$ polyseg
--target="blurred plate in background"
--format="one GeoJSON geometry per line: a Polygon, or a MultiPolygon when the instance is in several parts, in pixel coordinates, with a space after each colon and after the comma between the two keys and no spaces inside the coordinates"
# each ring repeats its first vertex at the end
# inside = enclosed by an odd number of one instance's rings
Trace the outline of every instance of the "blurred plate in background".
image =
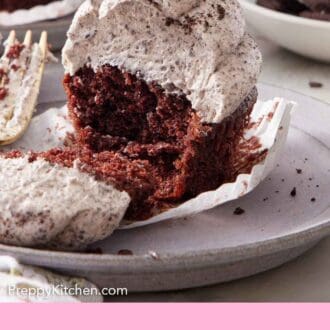
{"type": "Polygon", "coordinates": [[[54,51],[60,50],[63,46],[66,40],[66,33],[71,23],[73,16],[72,15],[54,20],[48,21],[38,22],[30,24],[16,26],[6,27],[0,25],[0,32],[5,39],[11,30],[15,30],[19,39],[23,40],[26,30],[32,30],[34,35],[40,35],[41,32],[45,30],[48,32],[49,37],[48,42],[52,46],[51,50],[54,51]]]}
{"type": "Polygon", "coordinates": [[[304,18],[282,13],[262,7],[256,4],[254,0],[239,0],[244,10],[247,21],[258,33],[273,42],[287,49],[304,56],[321,61],[330,62],[330,22],[304,18]]]}

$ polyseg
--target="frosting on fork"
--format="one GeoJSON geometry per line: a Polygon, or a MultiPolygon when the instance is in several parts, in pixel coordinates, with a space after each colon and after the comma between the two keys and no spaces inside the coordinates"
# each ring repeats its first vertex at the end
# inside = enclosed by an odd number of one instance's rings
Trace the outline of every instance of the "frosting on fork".
{"type": "Polygon", "coordinates": [[[23,43],[19,43],[16,39],[15,31],[10,33],[8,40],[5,43],[5,51],[0,61],[0,145],[11,144],[20,138],[25,132],[31,120],[36,104],[39,93],[45,63],[47,55],[47,32],[42,33],[39,43],[32,43],[32,35],[31,30],[27,32],[23,43]]]}

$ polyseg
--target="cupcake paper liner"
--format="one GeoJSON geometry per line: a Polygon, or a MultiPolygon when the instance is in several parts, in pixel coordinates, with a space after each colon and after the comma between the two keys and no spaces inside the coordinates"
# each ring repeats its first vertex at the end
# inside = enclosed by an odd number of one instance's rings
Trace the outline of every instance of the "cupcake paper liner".
{"type": "Polygon", "coordinates": [[[259,185],[270,173],[274,168],[281,153],[287,137],[291,118],[291,112],[296,104],[279,98],[275,98],[267,102],[258,101],[252,110],[250,122],[244,133],[244,139],[247,140],[257,138],[260,144],[259,149],[253,149],[250,153],[258,153],[268,149],[266,158],[260,163],[254,166],[250,174],[240,174],[237,178],[235,182],[223,184],[217,190],[204,192],[196,197],[185,202],[176,207],[155,216],[145,221],[129,222],[124,220],[121,225],[121,229],[130,229],[148,225],[175,218],[181,218],[191,216],[216,207],[221,205],[227,202],[235,200],[249,193],[259,185]]]}
{"type": "MultiPolygon", "coordinates": [[[[251,149],[250,153],[258,153],[267,150],[267,154],[264,160],[253,167],[251,173],[247,174],[240,174],[237,178],[235,182],[223,184],[217,190],[205,192],[192,199],[147,220],[142,221],[130,222],[123,220],[120,229],[127,229],[140,227],[175,218],[187,217],[207,210],[228,202],[239,198],[249,193],[259,185],[270,173],[276,165],[278,157],[281,153],[287,137],[289,128],[292,110],[295,108],[296,104],[280,98],[275,98],[266,102],[258,101],[254,107],[251,116],[250,122],[245,130],[243,139],[246,141],[252,138],[259,142],[259,147],[251,149]]],[[[67,109],[64,107],[59,109],[53,108],[34,118],[28,131],[22,139],[9,147],[1,150],[6,151],[17,149],[24,151],[32,149],[36,151],[46,150],[50,148],[63,146],[66,135],[73,132],[73,128],[67,118],[67,109]]]]}

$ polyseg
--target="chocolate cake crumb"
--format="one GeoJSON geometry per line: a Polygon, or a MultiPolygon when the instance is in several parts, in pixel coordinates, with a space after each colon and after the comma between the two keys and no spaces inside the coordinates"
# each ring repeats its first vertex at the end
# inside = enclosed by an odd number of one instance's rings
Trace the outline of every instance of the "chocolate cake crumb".
{"type": "Polygon", "coordinates": [[[20,66],[15,64],[12,64],[11,67],[12,70],[16,72],[17,71],[20,69],[20,66]]]}
{"type": "Polygon", "coordinates": [[[22,44],[17,43],[12,46],[11,47],[6,56],[10,59],[15,59],[19,58],[20,55],[22,51],[22,50],[26,47],[22,44]]]}
{"type": "Polygon", "coordinates": [[[132,256],[133,254],[134,253],[130,250],[126,249],[121,249],[123,250],[119,250],[117,254],[119,255],[128,256],[132,256]]]}
{"type": "Polygon", "coordinates": [[[297,187],[294,187],[291,192],[290,195],[293,197],[295,197],[297,193],[296,188],[297,187]]]}
{"type": "Polygon", "coordinates": [[[302,174],[302,169],[296,169],[297,174],[302,174]]]}
{"type": "Polygon", "coordinates": [[[314,81],[310,81],[312,82],[309,82],[309,86],[312,88],[322,88],[323,86],[323,84],[319,82],[314,81]]]}
{"type": "Polygon", "coordinates": [[[85,252],[85,253],[92,254],[96,254],[101,255],[103,254],[103,250],[99,247],[95,248],[88,248],[85,252]]]}
{"type": "Polygon", "coordinates": [[[234,210],[233,214],[236,215],[241,215],[245,213],[245,210],[240,207],[238,207],[234,210]]]}
{"type": "Polygon", "coordinates": [[[5,99],[8,93],[8,90],[6,88],[2,87],[1,89],[0,87],[0,101],[5,99]]]}

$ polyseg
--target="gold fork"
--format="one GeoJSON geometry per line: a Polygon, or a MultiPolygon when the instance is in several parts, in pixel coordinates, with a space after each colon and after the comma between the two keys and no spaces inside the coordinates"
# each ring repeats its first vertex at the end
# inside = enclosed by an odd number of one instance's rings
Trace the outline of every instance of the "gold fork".
{"type": "Polygon", "coordinates": [[[25,132],[29,126],[36,106],[48,51],[47,38],[47,32],[42,32],[39,43],[32,43],[32,32],[27,30],[23,43],[21,43],[17,40],[15,31],[11,31],[7,40],[4,44],[5,48],[4,53],[0,60],[0,145],[8,145],[18,140],[25,132]]]}

